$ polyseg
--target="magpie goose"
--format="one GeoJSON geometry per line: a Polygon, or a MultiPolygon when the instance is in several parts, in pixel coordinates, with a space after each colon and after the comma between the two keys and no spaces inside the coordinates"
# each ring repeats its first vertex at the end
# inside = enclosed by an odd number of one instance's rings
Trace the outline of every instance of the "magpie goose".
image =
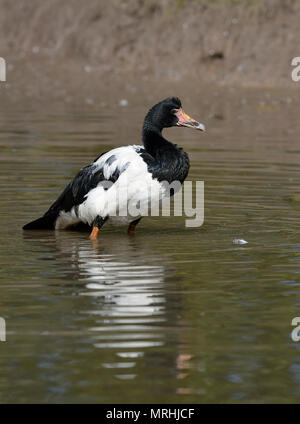
{"type": "Polygon", "coordinates": [[[188,156],[181,148],[165,139],[162,135],[163,128],[175,126],[192,128],[205,131],[204,125],[194,120],[183,111],[179,97],[170,97],[153,106],[148,112],[145,118],[142,131],[143,146],[139,145],[133,145],[118,147],[102,154],[90,164],[82,168],[44,215],[40,218],[25,225],[23,230],[48,229],[65,229],[79,225],[83,223],[91,227],[90,239],[95,240],[101,227],[107,221],[117,224],[129,224],[128,234],[133,235],[135,227],[142,217],[148,214],[142,212],[151,202],[154,198],[153,192],[159,201],[166,196],[172,195],[165,187],[165,182],[171,183],[178,180],[181,185],[188,174],[190,164],[188,156]]]}

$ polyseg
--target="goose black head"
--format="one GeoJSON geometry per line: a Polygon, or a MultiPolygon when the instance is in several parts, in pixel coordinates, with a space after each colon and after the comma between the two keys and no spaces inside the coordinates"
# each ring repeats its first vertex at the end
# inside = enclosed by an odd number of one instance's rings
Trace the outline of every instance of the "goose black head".
{"type": "Polygon", "coordinates": [[[204,125],[195,120],[188,115],[183,111],[180,99],[177,97],[168,97],[162,101],[152,107],[147,114],[144,123],[144,127],[148,127],[151,126],[155,128],[160,131],[164,128],[175,126],[181,126],[188,127],[205,131],[204,125]]]}

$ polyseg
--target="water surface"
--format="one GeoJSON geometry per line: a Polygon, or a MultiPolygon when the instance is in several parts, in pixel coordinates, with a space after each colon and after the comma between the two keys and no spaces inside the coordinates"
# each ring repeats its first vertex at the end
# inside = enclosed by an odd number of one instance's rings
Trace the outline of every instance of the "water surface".
{"type": "Polygon", "coordinates": [[[192,165],[189,180],[205,180],[205,224],[199,228],[185,228],[184,217],[169,218],[155,217],[142,220],[133,239],[128,237],[125,229],[104,228],[97,243],[92,243],[85,233],[40,231],[22,233],[22,225],[43,213],[77,171],[104,151],[122,144],[138,143],[145,106],[129,104],[126,108],[114,107],[49,112],[24,109],[3,111],[0,120],[1,257],[0,314],[7,322],[7,341],[0,344],[0,402],[95,402],[99,403],[130,402],[218,402],[298,402],[300,395],[300,345],[291,340],[291,319],[299,314],[300,273],[299,204],[289,199],[299,192],[300,172],[300,150],[296,132],[281,131],[276,112],[267,115],[267,128],[264,124],[265,116],[259,109],[259,100],[253,101],[255,113],[250,118],[241,110],[239,119],[227,104],[225,119],[215,119],[205,112],[203,119],[209,129],[206,135],[186,129],[169,129],[166,135],[189,151],[192,165]],[[249,241],[244,245],[233,244],[235,237],[249,241]]]}

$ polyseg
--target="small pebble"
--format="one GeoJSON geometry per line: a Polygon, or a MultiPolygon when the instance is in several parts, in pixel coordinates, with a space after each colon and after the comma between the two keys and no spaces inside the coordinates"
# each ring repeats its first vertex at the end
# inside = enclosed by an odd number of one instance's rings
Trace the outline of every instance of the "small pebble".
{"type": "Polygon", "coordinates": [[[242,239],[234,239],[233,242],[235,244],[247,244],[248,242],[246,240],[242,239]]]}
{"type": "Polygon", "coordinates": [[[128,101],[126,99],[122,99],[119,101],[119,105],[124,107],[125,106],[129,105],[128,104],[128,101]]]}
{"type": "Polygon", "coordinates": [[[91,98],[86,98],[85,100],[86,104],[92,105],[93,103],[94,105],[94,100],[91,98]]]}

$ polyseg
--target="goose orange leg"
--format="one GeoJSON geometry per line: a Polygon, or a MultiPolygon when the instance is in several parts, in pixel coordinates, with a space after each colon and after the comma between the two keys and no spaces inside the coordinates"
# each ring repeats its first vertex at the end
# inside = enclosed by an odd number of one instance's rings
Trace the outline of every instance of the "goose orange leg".
{"type": "Polygon", "coordinates": [[[97,240],[98,235],[99,231],[102,227],[108,218],[108,217],[103,218],[99,216],[97,216],[94,221],[93,224],[93,228],[89,236],[89,239],[92,240],[97,240]]]}
{"type": "Polygon", "coordinates": [[[135,233],[135,229],[136,225],[140,222],[141,218],[141,217],[137,219],[136,220],[131,222],[129,225],[128,230],[128,235],[133,236],[135,233]]]}

